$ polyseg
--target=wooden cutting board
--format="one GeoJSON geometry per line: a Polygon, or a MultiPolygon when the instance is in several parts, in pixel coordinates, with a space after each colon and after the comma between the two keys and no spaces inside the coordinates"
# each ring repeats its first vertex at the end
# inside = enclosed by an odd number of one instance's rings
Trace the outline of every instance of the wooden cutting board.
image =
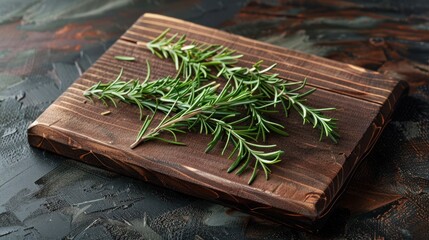
{"type": "Polygon", "coordinates": [[[28,129],[28,138],[31,145],[88,163],[189,194],[212,200],[283,223],[303,228],[317,227],[328,214],[358,165],[374,144],[388,120],[399,98],[407,88],[407,84],[386,77],[376,72],[275,46],[173,18],[152,14],[145,14],[90,68],[55,101],[28,129]],[[146,74],[146,58],[151,62],[153,79],[175,74],[174,65],[169,61],[158,59],[145,48],[145,44],[167,28],[171,28],[170,33],[186,34],[189,39],[201,43],[222,44],[244,54],[242,64],[248,66],[260,59],[264,60],[264,67],[278,62],[277,72],[284,78],[293,81],[300,81],[307,77],[309,87],[318,87],[317,91],[308,99],[309,104],[318,107],[334,107],[338,109],[329,115],[338,119],[340,137],[338,145],[328,140],[318,141],[318,130],[312,129],[310,125],[303,126],[300,117],[292,113],[289,119],[278,117],[285,125],[290,137],[270,137],[269,141],[278,145],[285,153],[281,163],[272,167],[272,174],[267,182],[261,174],[251,186],[247,183],[251,170],[240,176],[226,173],[231,161],[215,152],[203,153],[210,138],[192,133],[179,136],[188,146],[175,146],[155,141],[146,143],[133,150],[128,147],[134,141],[141,124],[137,107],[119,103],[119,108],[109,107],[111,115],[100,115],[107,109],[99,102],[92,103],[83,97],[83,91],[95,83],[114,80],[123,66],[125,79],[138,78],[143,79],[146,74]],[[137,61],[125,62],[114,59],[115,55],[135,56],[137,61]]]}

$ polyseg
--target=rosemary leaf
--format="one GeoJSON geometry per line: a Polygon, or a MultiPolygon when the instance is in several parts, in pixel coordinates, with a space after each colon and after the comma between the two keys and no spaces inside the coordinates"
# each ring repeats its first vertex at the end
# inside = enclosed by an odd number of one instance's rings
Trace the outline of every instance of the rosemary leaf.
{"type": "Polygon", "coordinates": [[[135,57],[127,56],[120,56],[118,55],[113,57],[116,59],[122,61],[135,61],[135,57]]]}

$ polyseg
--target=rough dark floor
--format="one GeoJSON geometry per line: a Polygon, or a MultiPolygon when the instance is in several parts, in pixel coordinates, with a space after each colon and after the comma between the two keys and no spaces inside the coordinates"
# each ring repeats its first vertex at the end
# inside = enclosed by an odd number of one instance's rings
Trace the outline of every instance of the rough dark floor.
{"type": "Polygon", "coordinates": [[[56,0],[0,0],[0,239],[273,239],[308,239],[331,238],[364,239],[429,239],[429,133],[429,2],[422,0],[402,1],[398,0],[382,1],[362,0],[318,1],[204,1],[200,0],[168,1],[96,0],[78,1],[56,0]],[[205,25],[219,27],[231,32],[279,45],[376,70],[409,82],[411,86],[410,95],[402,100],[393,118],[370,155],[359,170],[324,229],[319,234],[311,234],[290,229],[211,203],[124,177],[29,147],[26,138],[26,127],[88,67],[144,12],[156,12],[193,21],[205,25]]]}

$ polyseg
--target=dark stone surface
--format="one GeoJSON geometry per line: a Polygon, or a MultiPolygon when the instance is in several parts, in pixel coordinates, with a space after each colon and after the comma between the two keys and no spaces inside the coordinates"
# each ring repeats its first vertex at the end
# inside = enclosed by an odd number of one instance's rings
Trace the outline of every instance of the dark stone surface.
{"type": "Polygon", "coordinates": [[[367,239],[376,238],[399,239],[424,239],[429,237],[429,101],[429,3],[425,1],[372,1],[366,0],[344,1],[174,1],[148,1],[92,0],[86,1],[46,0],[30,1],[2,0],[0,7],[0,239],[186,239],[279,239],[298,238],[309,239],[330,238],[367,239]],[[311,234],[297,231],[211,203],[124,177],[29,147],[26,135],[26,127],[87,68],[144,12],[155,12],[188,20],[205,25],[218,27],[241,35],[379,71],[409,82],[411,86],[410,95],[402,100],[393,118],[373,150],[359,170],[321,233],[311,234]]]}

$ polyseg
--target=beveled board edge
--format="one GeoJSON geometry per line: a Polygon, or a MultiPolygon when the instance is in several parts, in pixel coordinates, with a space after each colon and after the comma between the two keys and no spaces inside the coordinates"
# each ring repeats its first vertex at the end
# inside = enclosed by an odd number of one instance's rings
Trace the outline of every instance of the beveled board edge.
{"type": "MultiPolygon", "coordinates": [[[[318,212],[318,217],[315,221],[319,220],[323,221],[329,215],[330,211],[344,192],[347,186],[352,179],[357,169],[371,151],[388,123],[389,123],[394,110],[401,98],[408,93],[409,85],[406,81],[399,81],[398,82],[382,106],[380,106],[380,110],[363,136],[355,148],[350,156],[348,156],[346,161],[351,161],[353,156],[355,163],[347,176],[342,177],[343,181],[339,189],[329,204],[322,211],[318,212]]],[[[331,184],[336,184],[335,178],[331,184]]],[[[346,170],[342,169],[342,173],[346,170]]]]}

